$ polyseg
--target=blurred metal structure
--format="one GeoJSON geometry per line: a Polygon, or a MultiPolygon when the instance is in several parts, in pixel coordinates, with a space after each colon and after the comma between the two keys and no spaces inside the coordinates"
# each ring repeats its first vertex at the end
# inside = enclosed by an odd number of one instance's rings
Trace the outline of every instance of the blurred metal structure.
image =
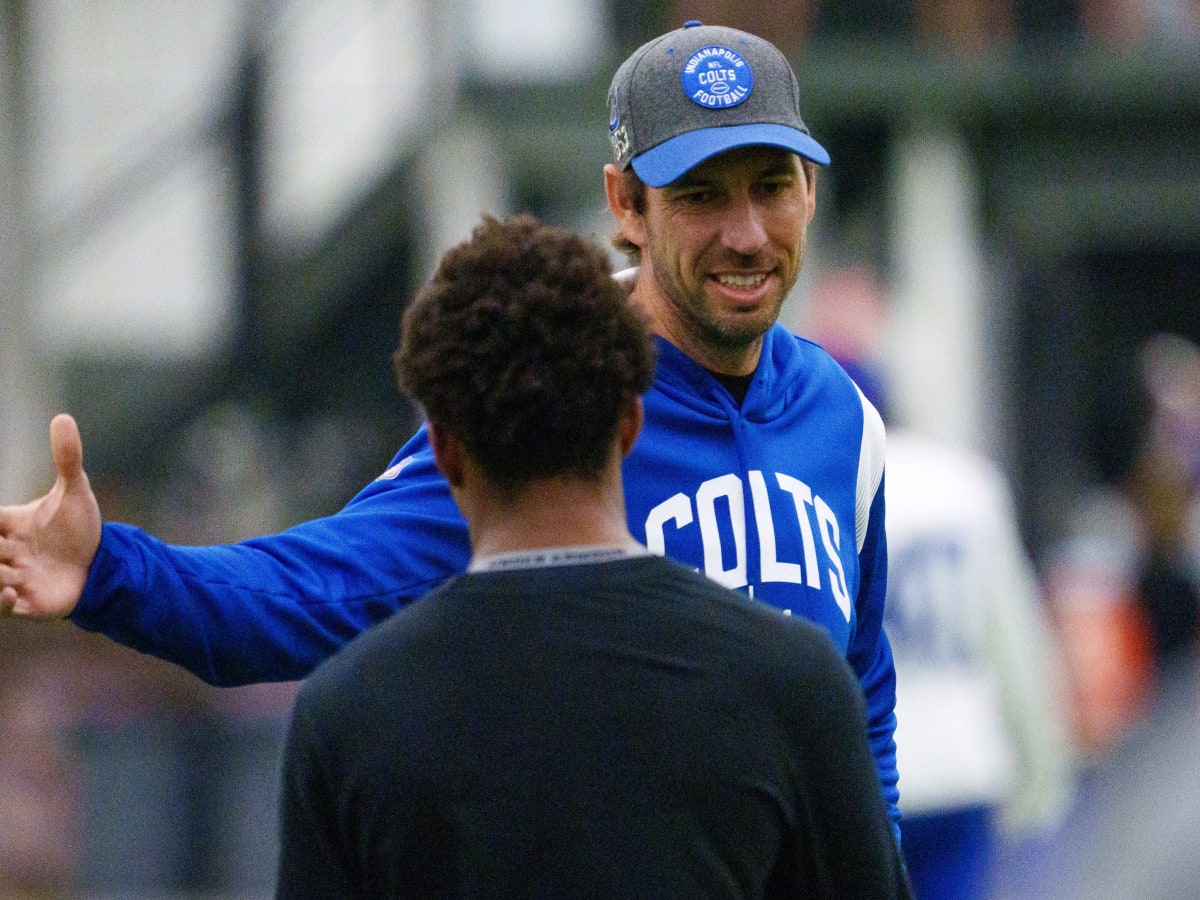
{"type": "Polygon", "coordinates": [[[0,489],[0,502],[18,502],[38,483],[48,484],[52,476],[44,450],[47,414],[52,404],[51,388],[33,324],[33,264],[26,161],[28,154],[28,83],[23,0],[0,4],[0,320],[4,334],[0,342],[0,489]]]}

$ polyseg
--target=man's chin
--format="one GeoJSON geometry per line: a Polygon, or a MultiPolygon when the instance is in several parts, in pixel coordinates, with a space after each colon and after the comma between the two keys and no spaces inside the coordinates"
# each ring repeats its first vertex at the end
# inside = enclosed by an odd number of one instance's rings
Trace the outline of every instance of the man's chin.
{"type": "Polygon", "coordinates": [[[774,323],[776,317],[759,314],[752,316],[728,317],[712,329],[711,336],[715,344],[728,351],[748,350],[757,344],[774,323]]]}
{"type": "Polygon", "coordinates": [[[778,318],[782,303],[773,297],[769,302],[757,304],[748,308],[727,312],[718,324],[718,329],[723,333],[730,344],[747,344],[758,340],[769,330],[778,318]]]}

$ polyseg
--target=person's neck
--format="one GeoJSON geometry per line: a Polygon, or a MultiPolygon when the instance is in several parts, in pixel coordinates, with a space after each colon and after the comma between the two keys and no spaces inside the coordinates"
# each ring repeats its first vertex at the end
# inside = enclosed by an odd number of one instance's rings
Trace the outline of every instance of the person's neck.
{"type": "Polygon", "coordinates": [[[471,537],[473,558],[479,559],[519,551],[574,546],[635,548],[639,546],[628,529],[621,488],[570,479],[551,478],[533,482],[501,501],[494,497],[479,500],[467,515],[471,537]]]}

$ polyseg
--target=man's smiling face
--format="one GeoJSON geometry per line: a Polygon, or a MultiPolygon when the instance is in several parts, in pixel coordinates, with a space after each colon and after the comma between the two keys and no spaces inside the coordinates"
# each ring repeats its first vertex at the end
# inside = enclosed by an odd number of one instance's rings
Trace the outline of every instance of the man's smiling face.
{"type": "Polygon", "coordinates": [[[638,243],[642,251],[642,278],[652,277],[657,288],[648,299],[660,333],[705,366],[729,374],[748,374],[756,365],[763,335],[777,319],[783,303],[802,267],[807,225],[816,207],[813,189],[814,166],[803,164],[798,156],[780,148],[753,146],[729,151],[707,160],[664,188],[648,188],[638,243]]]}

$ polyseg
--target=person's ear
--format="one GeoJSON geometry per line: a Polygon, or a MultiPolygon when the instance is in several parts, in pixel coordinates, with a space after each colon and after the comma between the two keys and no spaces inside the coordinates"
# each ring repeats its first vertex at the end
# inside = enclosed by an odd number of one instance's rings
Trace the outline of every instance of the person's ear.
{"type": "Polygon", "coordinates": [[[622,459],[630,453],[641,431],[644,420],[644,408],[641,396],[634,398],[628,403],[619,420],[618,427],[622,459]]]}
{"type": "Polygon", "coordinates": [[[635,209],[633,199],[629,193],[627,177],[615,164],[609,163],[604,166],[605,187],[609,208],[622,235],[638,248],[644,250],[647,241],[644,217],[635,209]]]}
{"type": "Polygon", "coordinates": [[[807,203],[806,218],[807,222],[811,222],[815,214],[816,206],[816,187],[818,166],[814,163],[804,159],[802,163],[806,177],[807,183],[807,203]]]}
{"type": "Polygon", "coordinates": [[[453,489],[461,486],[463,478],[463,448],[461,443],[453,434],[431,422],[427,422],[426,426],[436,465],[453,489]]]}

